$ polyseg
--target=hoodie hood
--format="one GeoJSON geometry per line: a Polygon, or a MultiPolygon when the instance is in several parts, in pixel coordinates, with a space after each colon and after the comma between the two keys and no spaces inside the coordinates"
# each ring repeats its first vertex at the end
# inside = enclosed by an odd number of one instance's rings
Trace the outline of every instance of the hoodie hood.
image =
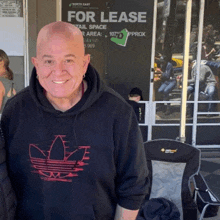
{"type": "Polygon", "coordinates": [[[43,88],[40,84],[37,78],[36,70],[35,66],[33,69],[30,81],[30,91],[31,95],[38,107],[42,109],[44,111],[49,112],[54,114],[67,115],[73,115],[78,114],[86,109],[92,105],[102,94],[107,88],[103,82],[100,79],[98,72],[93,68],[91,64],[89,64],[88,67],[87,71],[84,78],[87,82],[88,86],[88,88],[79,102],[70,109],[64,112],[55,109],[45,96],[45,93],[43,88]]]}

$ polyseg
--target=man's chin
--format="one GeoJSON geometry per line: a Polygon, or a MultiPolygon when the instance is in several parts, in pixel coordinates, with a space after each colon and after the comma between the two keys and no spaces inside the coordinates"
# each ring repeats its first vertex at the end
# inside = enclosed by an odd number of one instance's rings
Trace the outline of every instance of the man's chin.
{"type": "Polygon", "coordinates": [[[49,99],[65,99],[70,97],[72,96],[66,93],[59,92],[55,93],[57,92],[53,92],[49,93],[51,92],[46,92],[46,97],[49,99]]]}

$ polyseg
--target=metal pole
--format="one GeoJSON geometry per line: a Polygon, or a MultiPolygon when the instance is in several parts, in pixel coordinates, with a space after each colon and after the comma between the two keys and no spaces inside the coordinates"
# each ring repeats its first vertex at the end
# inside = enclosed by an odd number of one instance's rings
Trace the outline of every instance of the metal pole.
{"type": "Polygon", "coordinates": [[[203,30],[204,14],[205,0],[201,0],[200,3],[199,23],[198,37],[197,52],[196,71],[196,78],[194,96],[194,107],[193,118],[193,122],[192,141],[192,145],[194,146],[196,145],[196,141],[197,123],[197,119],[198,103],[199,87],[199,78],[200,68],[201,58],[202,40],[203,30]]]}
{"type": "Polygon", "coordinates": [[[189,59],[189,55],[190,37],[191,20],[192,4],[192,0],[187,0],[186,7],[186,15],[185,24],[184,49],[184,55],[183,74],[183,82],[182,91],[181,106],[181,110],[180,129],[180,141],[184,143],[185,141],[185,134],[186,116],[186,110],[187,92],[187,87],[188,73],[189,59]]]}
{"type": "Polygon", "coordinates": [[[23,0],[23,11],[24,31],[25,35],[24,40],[25,40],[24,45],[24,85],[26,88],[29,84],[29,77],[30,79],[29,70],[29,47],[28,30],[28,0],[23,0]]]}
{"type": "Polygon", "coordinates": [[[172,51],[174,39],[174,37],[176,29],[176,14],[177,4],[177,0],[170,0],[166,2],[171,5],[170,6],[170,12],[168,16],[163,18],[166,18],[166,29],[165,33],[164,48],[162,53],[169,61],[169,63],[172,59],[172,51]]]}
{"type": "MultiPolygon", "coordinates": [[[[153,96],[154,78],[154,72],[155,54],[156,36],[156,30],[157,12],[157,0],[154,0],[154,6],[153,23],[153,28],[152,32],[153,32],[152,36],[152,40],[151,57],[151,62],[150,79],[150,88],[149,101],[150,105],[149,106],[148,105],[149,109],[154,109],[152,108],[153,100],[153,96]]],[[[150,123],[148,127],[148,140],[151,140],[152,138],[152,121],[154,120],[150,120],[150,123]]]]}
{"type": "Polygon", "coordinates": [[[56,21],[61,21],[62,20],[62,16],[61,11],[62,0],[56,0],[56,21]]]}

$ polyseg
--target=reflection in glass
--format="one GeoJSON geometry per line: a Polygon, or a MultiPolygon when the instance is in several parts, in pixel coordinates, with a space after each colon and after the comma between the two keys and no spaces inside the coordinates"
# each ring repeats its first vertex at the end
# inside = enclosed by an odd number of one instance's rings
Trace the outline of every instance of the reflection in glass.
{"type": "Polygon", "coordinates": [[[155,122],[157,124],[162,124],[167,123],[178,124],[180,121],[180,102],[170,102],[166,103],[156,103],[156,107],[155,122]],[[169,109],[169,114],[167,114],[167,106],[169,109]]]}

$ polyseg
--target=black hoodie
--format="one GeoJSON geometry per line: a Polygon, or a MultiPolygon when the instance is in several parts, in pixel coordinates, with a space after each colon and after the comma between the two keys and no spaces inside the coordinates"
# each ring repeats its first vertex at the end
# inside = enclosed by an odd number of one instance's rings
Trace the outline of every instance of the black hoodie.
{"type": "Polygon", "coordinates": [[[131,106],[119,95],[100,81],[99,75],[90,64],[85,78],[88,84],[88,88],[79,102],[65,113],[55,109],[45,97],[43,89],[36,78],[36,69],[33,70],[29,87],[20,92],[7,103],[4,109],[1,122],[6,144],[8,167],[9,175],[18,200],[16,219],[29,220],[59,220],[63,219],[86,220],[96,219],[101,220],[113,220],[117,203],[124,208],[135,210],[139,208],[144,197],[147,192],[147,170],[142,139],[136,118],[131,106]]]}

